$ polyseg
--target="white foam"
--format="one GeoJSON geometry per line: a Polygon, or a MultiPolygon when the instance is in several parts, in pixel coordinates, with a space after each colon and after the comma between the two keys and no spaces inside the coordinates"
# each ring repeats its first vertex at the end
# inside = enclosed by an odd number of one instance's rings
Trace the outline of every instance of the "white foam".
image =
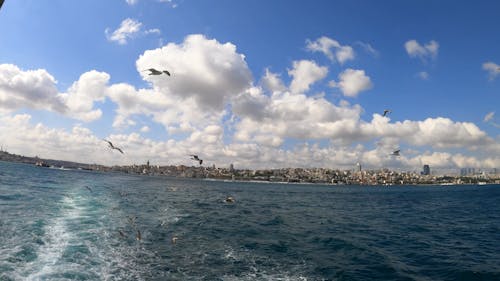
{"type": "Polygon", "coordinates": [[[64,251],[72,238],[72,234],[67,231],[66,219],[79,217],[80,213],[80,209],[75,206],[75,200],[71,197],[64,197],[62,201],[64,212],[50,223],[47,226],[45,230],[46,235],[43,239],[44,243],[38,250],[37,259],[34,261],[29,263],[28,266],[33,271],[27,276],[25,280],[40,280],[42,277],[56,272],[57,264],[60,260],[64,251]]]}

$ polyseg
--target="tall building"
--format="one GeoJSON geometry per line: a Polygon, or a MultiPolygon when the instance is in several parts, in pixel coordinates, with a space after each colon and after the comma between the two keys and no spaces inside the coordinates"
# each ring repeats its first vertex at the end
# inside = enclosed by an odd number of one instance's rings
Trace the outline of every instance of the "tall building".
{"type": "Polygon", "coordinates": [[[425,175],[430,175],[430,166],[426,164],[426,165],[423,166],[423,170],[422,174],[425,175]]]}

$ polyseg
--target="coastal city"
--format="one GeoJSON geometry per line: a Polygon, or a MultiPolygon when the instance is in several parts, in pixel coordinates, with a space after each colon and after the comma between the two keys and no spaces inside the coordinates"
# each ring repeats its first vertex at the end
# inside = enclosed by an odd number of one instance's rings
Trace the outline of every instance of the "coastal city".
{"type": "Polygon", "coordinates": [[[489,169],[461,168],[457,174],[443,175],[432,174],[430,165],[424,165],[421,171],[397,171],[385,169],[364,170],[359,163],[349,170],[344,170],[324,168],[290,168],[254,170],[248,169],[236,169],[232,163],[228,167],[204,166],[169,165],[165,166],[151,165],[148,160],[145,164],[120,166],[109,166],[94,164],[85,164],[65,161],[42,159],[35,157],[28,157],[9,153],[5,151],[0,151],[0,161],[19,162],[48,168],[85,170],[105,172],[113,172],[142,175],[222,180],[237,181],[251,181],[281,183],[306,183],[338,185],[432,185],[489,184],[500,184],[500,175],[498,169],[489,169]]]}

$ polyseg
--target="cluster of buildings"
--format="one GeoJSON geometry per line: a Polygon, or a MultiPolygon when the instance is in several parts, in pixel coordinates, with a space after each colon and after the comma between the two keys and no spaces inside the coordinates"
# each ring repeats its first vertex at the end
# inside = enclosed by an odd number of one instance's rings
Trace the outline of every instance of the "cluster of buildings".
{"type": "Polygon", "coordinates": [[[131,174],[152,175],[188,178],[206,178],[223,180],[298,183],[311,183],[341,185],[393,185],[434,184],[500,184],[500,175],[495,168],[488,172],[472,168],[461,169],[459,174],[452,176],[442,176],[432,175],[430,165],[424,165],[421,172],[402,172],[385,169],[375,170],[363,170],[359,163],[351,170],[344,170],[321,168],[292,168],[251,170],[247,169],[235,169],[232,163],[228,168],[223,168],[199,166],[172,165],[168,166],[150,165],[149,160],[146,164],[140,165],[116,166],[108,166],[93,164],[84,164],[65,161],[41,159],[37,157],[27,157],[13,154],[0,150],[0,161],[19,162],[36,165],[42,167],[60,167],[108,172],[119,172],[131,174]]]}
{"type": "Polygon", "coordinates": [[[361,165],[357,165],[358,169],[350,170],[339,170],[323,168],[293,168],[271,169],[254,170],[246,169],[235,169],[232,164],[227,168],[206,167],[200,166],[153,166],[148,163],[144,165],[114,166],[105,169],[111,171],[129,173],[133,174],[158,175],[173,177],[196,178],[206,178],[224,180],[247,181],[281,182],[290,183],[311,183],[341,185],[402,185],[431,184],[476,184],[487,183],[500,184],[500,175],[483,173],[470,176],[441,176],[431,175],[430,166],[425,164],[421,172],[399,172],[386,169],[376,170],[361,170],[361,165]]]}

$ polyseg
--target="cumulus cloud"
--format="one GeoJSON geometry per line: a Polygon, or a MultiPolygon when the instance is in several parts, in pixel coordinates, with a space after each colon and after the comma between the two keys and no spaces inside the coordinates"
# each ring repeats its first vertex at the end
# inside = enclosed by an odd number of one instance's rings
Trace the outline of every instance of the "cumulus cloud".
{"type": "Polygon", "coordinates": [[[278,74],[270,72],[271,71],[267,68],[266,67],[264,76],[261,80],[261,83],[265,89],[271,92],[282,92],[286,90],[286,87],[278,74]]]}
{"type": "Polygon", "coordinates": [[[258,88],[241,95],[233,102],[233,113],[241,119],[235,126],[236,130],[234,136],[235,140],[245,142],[253,141],[265,145],[280,146],[286,138],[302,139],[328,139],[337,136],[344,138],[344,134],[357,126],[361,109],[358,105],[352,106],[345,102],[338,106],[330,103],[322,97],[309,97],[303,94],[293,94],[289,92],[277,92],[269,96],[265,95],[258,88]]]}
{"type": "Polygon", "coordinates": [[[193,165],[186,155],[193,153],[201,154],[207,165],[225,166],[229,163],[234,163],[236,167],[247,168],[313,167],[353,168],[356,162],[361,162],[365,168],[396,167],[413,169],[429,163],[432,168],[446,168],[475,167],[492,168],[500,166],[500,157],[493,153],[489,154],[494,156],[480,157],[448,152],[425,152],[414,155],[403,150],[401,157],[396,158],[388,156],[389,151],[387,147],[381,146],[370,150],[361,145],[342,144],[332,141],[328,146],[322,146],[317,143],[302,142],[288,149],[280,148],[281,141],[277,135],[272,134],[256,136],[253,142],[236,142],[224,144],[223,140],[224,130],[220,125],[211,125],[193,132],[184,140],[169,139],[164,141],[155,141],[142,137],[138,133],[124,134],[114,134],[104,137],[123,148],[126,154],[119,154],[109,149],[105,143],[89,129],[78,125],[69,130],[52,128],[40,123],[33,123],[29,114],[0,117],[0,143],[11,152],[40,157],[109,165],[120,164],[142,163],[148,158],[151,163],[163,165],[174,164],[193,165]]]}
{"type": "Polygon", "coordinates": [[[342,45],[337,41],[325,36],[323,36],[314,41],[306,40],[306,47],[309,51],[316,52],[321,52],[326,56],[332,61],[337,61],[341,64],[349,60],[353,60],[355,56],[354,49],[350,46],[346,45],[342,45]]]}
{"type": "Polygon", "coordinates": [[[416,40],[408,40],[404,45],[406,51],[410,57],[414,58],[418,58],[422,60],[422,61],[426,61],[429,59],[434,59],[436,58],[438,54],[439,46],[438,42],[432,40],[428,43],[424,45],[419,44],[416,40]]]}
{"type": "Polygon", "coordinates": [[[22,108],[43,109],[60,113],[66,113],[67,107],[58,95],[55,78],[43,69],[32,70],[24,71],[12,64],[0,64],[0,111],[7,112],[11,112],[22,108]]]}
{"type": "MultiPolygon", "coordinates": [[[[311,95],[311,85],[327,76],[328,69],[308,60],[295,61],[288,73],[292,79],[288,89],[279,75],[266,69],[259,83],[255,84],[244,57],[232,43],[222,43],[201,35],[190,35],[179,43],[170,43],[159,49],[145,51],[136,61],[137,71],[151,67],[170,70],[172,76],[150,76],[143,72],[139,72],[148,85],[142,89],[126,83],[110,84],[110,74],[93,70],[82,74],[63,94],[56,90],[56,80],[45,70],[23,71],[13,65],[0,65],[0,110],[8,114],[15,114],[16,109],[31,108],[54,111],[84,121],[92,121],[101,117],[100,103],[106,101],[115,108],[114,128],[140,125],[134,134],[112,134],[106,137],[126,151],[126,155],[118,155],[112,151],[89,129],[79,124],[70,129],[59,129],[33,122],[29,115],[0,115],[0,143],[17,153],[93,163],[114,164],[140,163],[146,159],[159,164],[193,164],[185,155],[193,153],[202,155],[207,164],[226,165],[233,162],[237,167],[262,168],[293,167],[326,167],[351,168],[358,161],[365,167],[417,167],[431,163],[433,167],[499,167],[500,144],[471,122],[458,122],[442,117],[391,122],[390,116],[375,114],[367,121],[362,119],[363,107],[343,100],[335,103],[325,98],[324,93],[311,95]],[[168,134],[167,140],[155,141],[144,137],[152,125],[149,121],[163,125],[168,134]],[[400,146],[412,148],[402,151],[402,156],[397,158],[388,156],[392,150],[400,146]]],[[[363,70],[346,69],[333,84],[347,96],[354,96],[374,86],[363,70]]],[[[491,122],[495,116],[491,113],[485,117],[485,122],[491,122]]]]}
{"type": "Polygon", "coordinates": [[[151,83],[153,87],[166,96],[175,96],[183,100],[194,99],[198,109],[221,111],[230,96],[237,95],[251,86],[253,78],[248,68],[244,55],[237,53],[236,46],[231,43],[221,43],[214,39],[209,39],[202,35],[197,34],[187,36],[181,44],[170,43],[160,49],[149,50],[140,56],[136,63],[138,71],[152,67],[160,69],[169,69],[172,75],[172,79],[158,76],[151,76],[142,71],[143,79],[151,83]]]}
{"type": "Polygon", "coordinates": [[[92,70],[81,75],[78,81],[77,81],[68,89],[67,93],[60,94],[61,98],[65,103],[69,109],[66,115],[88,122],[99,119],[102,115],[102,111],[99,109],[94,109],[94,101],[104,102],[106,94],[107,85],[110,78],[109,74],[92,70]]]}
{"type": "Polygon", "coordinates": [[[483,70],[487,71],[489,76],[490,81],[491,80],[494,80],[499,74],[500,76],[500,65],[497,64],[492,62],[487,62],[482,64],[484,65],[482,66],[483,70]]]}
{"type": "Polygon", "coordinates": [[[109,41],[114,41],[121,45],[127,44],[127,40],[134,38],[140,31],[142,23],[134,19],[128,18],[122,21],[119,27],[111,33],[108,27],[105,31],[106,36],[109,41]]]}
{"type": "MultiPolygon", "coordinates": [[[[143,24],[135,19],[127,18],[122,21],[119,27],[115,30],[111,32],[109,28],[105,28],[105,34],[108,40],[111,41],[116,42],[121,45],[124,45],[128,43],[128,41],[141,35],[156,34],[158,35],[161,34],[161,30],[157,28],[142,30],[143,24]]],[[[136,3],[136,1],[130,1],[134,3],[128,4],[132,5],[136,3]]]]}
{"type": "Polygon", "coordinates": [[[368,90],[372,88],[373,84],[371,81],[370,77],[366,75],[364,70],[355,70],[349,68],[338,75],[339,80],[338,82],[332,81],[330,82],[330,86],[339,88],[345,96],[352,97],[356,97],[360,92],[368,90]]]}
{"type": "Polygon", "coordinates": [[[66,93],[59,93],[56,87],[56,80],[45,70],[41,69],[24,71],[13,65],[3,64],[0,68],[0,112],[8,113],[21,109],[35,109],[51,111],[73,118],[88,122],[96,120],[100,118],[102,114],[101,110],[93,108],[96,101],[103,102],[105,99],[108,81],[110,77],[107,73],[99,72],[92,70],[81,75],[78,81],[74,82],[72,86],[68,89],[66,93]]]}
{"type": "Polygon", "coordinates": [[[484,148],[488,146],[495,150],[500,147],[490,138],[474,124],[469,122],[455,122],[448,118],[428,118],[422,121],[415,121],[407,120],[400,122],[390,123],[388,118],[375,113],[372,121],[361,125],[360,129],[365,136],[376,137],[392,137],[413,145],[420,146],[431,146],[437,148],[443,148],[466,147],[470,149],[478,149],[480,146],[484,148]]]}
{"type": "Polygon", "coordinates": [[[326,76],[328,72],[328,68],[323,66],[318,66],[314,61],[306,60],[302,60],[300,61],[294,61],[292,69],[288,71],[288,74],[293,77],[293,79],[290,85],[290,91],[293,93],[302,93],[308,90],[312,84],[322,79],[326,76]]]}

